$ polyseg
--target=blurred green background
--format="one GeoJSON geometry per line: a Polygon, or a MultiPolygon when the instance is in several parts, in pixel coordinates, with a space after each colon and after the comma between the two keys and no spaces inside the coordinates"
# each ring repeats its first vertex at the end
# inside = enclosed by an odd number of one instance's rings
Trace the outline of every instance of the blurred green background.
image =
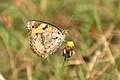
{"type": "MultiPolygon", "coordinates": [[[[120,0],[0,0],[0,76],[3,76],[6,80],[120,80],[120,67],[119,69],[120,63],[120,0]],[[70,58],[65,61],[65,64],[62,69],[61,67],[64,61],[62,54],[62,50],[61,48],[56,51],[53,55],[49,55],[49,57],[45,59],[38,57],[31,51],[30,46],[28,34],[25,27],[26,27],[26,21],[28,20],[40,20],[48,22],[53,24],[57,26],[62,30],[66,29],[68,30],[69,38],[67,34],[67,36],[66,40],[72,40],[75,44],[75,54],[70,58]]],[[[0,80],[5,80],[3,79],[2,79],[0,78],[0,80]]]]}

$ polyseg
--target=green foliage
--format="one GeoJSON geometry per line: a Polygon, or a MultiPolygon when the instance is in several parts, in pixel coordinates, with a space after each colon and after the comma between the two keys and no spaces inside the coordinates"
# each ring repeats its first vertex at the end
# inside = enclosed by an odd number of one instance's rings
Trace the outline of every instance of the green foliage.
{"type": "Polygon", "coordinates": [[[6,28],[5,27],[1,22],[0,27],[0,33],[1,35],[0,36],[6,48],[11,48],[11,50],[16,51],[20,49],[21,48],[21,44],[19,39],[18,39],[16,35],[13,34],[6,28]]]}
{"type": "Polygon", "coordinates": [[[119,55],[120,51],[119,46],[120,48],[120,34],[120,15],[119,17],[120,11],[120,1],[118,0],[88,0],[90,1],[84,0],[0,0],[0,60],[0,74],[4,76],[7,80],[113,80],[118,79],[120,72],[120,59],[119,55]],[[68,30],[68,34],[66,40],[72,40],[75,44],[75,54],[71,57],[64,60],[64,56],[62,56],[63,50],[66,44],[64,42],[63,45],[52,55],[50,55],[45,59],[38,57],[31,51],[29,43],[29,39],[28,34],[25,28],[26,28],[26,21],[29,20],[36,20],[34,19],[45,21],[53,24],[57,26],[62,30],[66,29],[68,30]],[[84,56],[88,59],[90,59],[88,61],[84,60],[84,56]]]}

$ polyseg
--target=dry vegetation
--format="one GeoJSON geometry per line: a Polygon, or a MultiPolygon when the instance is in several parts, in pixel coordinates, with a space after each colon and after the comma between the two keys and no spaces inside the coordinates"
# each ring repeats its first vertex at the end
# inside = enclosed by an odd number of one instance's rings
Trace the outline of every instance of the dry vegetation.
{"type": "Polygon", "coordinates": [[[2,76],[7,80],[120,80],[120,24],[120,0],[0,0],[0,76],[0,80],[4,80],[1,76],[2,76]],[[56,51],[53,55],[49,55],[49,57],[45,59],[36,56],[31,50],[29,44],[29,40],[27,32],[25,28],[26,26],[26,20],[36,19],[48,22],[53,24],[57,26],[61,29],[67,29],[69,34],[66,39],[67,40],[72,40],[75,44],[75,52],[77,53],[70,58],[65,61],[64,61],[64,57],[62,55],[62,47],[56,51]],[[64,62],[65,62],[65,64],[61,67],[64,62]]]}

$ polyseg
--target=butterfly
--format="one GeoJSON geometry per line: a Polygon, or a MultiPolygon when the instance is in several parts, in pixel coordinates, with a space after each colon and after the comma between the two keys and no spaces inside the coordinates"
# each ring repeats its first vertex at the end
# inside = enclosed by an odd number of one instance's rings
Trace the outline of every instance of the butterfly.
{"type": "Polygon", "coordinates": [[[49,54],[51,54],[56,51],[57,47],[58,49],[59,47],[65,39],[65,35],[66,36],[64,32],[65,31],[60,30],[59,28],[54,25],[43,21],[33,20],[29,20],[28,22],[27,20],[27,24],[26,28],[28,32],[30,39],[30,45],[33,52],[39,56],[46,58],[49,54]]]}

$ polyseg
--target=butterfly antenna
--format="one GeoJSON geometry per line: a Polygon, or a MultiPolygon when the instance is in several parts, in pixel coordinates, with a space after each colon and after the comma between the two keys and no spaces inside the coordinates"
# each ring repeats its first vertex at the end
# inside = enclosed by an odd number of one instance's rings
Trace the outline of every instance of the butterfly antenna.
{"type": "Polygon", "coordinates": [[[67,23],[65,27],[65,31],[71,21],[74,15],[72,15],[67,23]]]}
{"type": "Polygon", "coordinates": [[[68,30],[66,30],[68,26],[74,15],[72,15],[66,25],[64,31],[66,35],[67,33],[67,35],[70,39],[70,36],[67,31],[68,30]]]}

